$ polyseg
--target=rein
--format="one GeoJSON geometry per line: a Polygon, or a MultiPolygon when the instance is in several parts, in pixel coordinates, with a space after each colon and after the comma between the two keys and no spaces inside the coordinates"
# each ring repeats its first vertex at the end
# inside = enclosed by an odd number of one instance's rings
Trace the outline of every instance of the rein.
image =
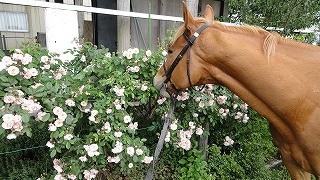
{"type": "Polygon", "coordinates": [[[174,111],[175,103],[175,98],[176,97],[172,96],[170,98],[170,107],[167,116],[165,116],[165,120],[163,125],[163,129],[161,130],[161,134],[158,141],[157,146],[155,150],[153,158],[152,165],[149,169],[146,176],[145,180],[152,180],[152,178],[154,170],[155,164],[161,151],[163,147],[164,141],[168,131],[169,124],[171,124],[174,111]]]}
{"type": "Polygon", "coordinates": [[[169,124],[171,124],[174,111],[175,102],[175,98],[176,98],[175,94],[171,93],[170,92],[167,86],[167,83],[170,82],[172,87],[174,88],[177,93],[179,91],[175,86],[171,80],[171,76],[173,71],[180,61],[185,53],[188,51],[187,62],[187,70],[188,80],[191,88],[195,89],[194,88],[191,82],[190,75],[189,67],[190,61],[190,49],[194,42],[203,30],[205,30],[210,24],[211,23],[207,23],[203,25],[193,34],[191,38],[190,39],[184,31],[183,35],[187,42],[188,42],[186,46],[181,50],[179,54],[175,59],[167,72],[166,68],[163,64],[165,72],[164,76],[166,76],[166,78],[164,82],[163,81],[163,86],[170,96],[170,107],[167,116],[165,116],[165,120],[163,125],[163,129],[161,130],[161,134],[158,141],[157,146],[154,153],[152,165],[149,169],[146,176],[145,180],[152,180],[155,165],[159,155],[163,147],[164,141],[168,131],[169,124]]]}

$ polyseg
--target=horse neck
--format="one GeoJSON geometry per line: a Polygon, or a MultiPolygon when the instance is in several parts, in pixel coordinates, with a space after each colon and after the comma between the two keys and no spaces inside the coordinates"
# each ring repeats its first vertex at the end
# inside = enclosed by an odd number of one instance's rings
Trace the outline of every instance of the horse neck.
{"type": "MultiPolygon", "coordinates": [[[[265,37],[257,36],[253,36],[249,34],[237,34],[233,32],[223,32],[219,39],[225,41],[221,43],[224,47],[219,50],[219,55],[213,54],[207,62],[212,64],[207,66],[213,79],[225,86],[239,96],[251,106],[264,116],[268,117],[273,116],[269,120],[276,122],[277,117],[288,120],[292,119],[290,111],[295,110],[292,108],[297,108],[304,98],[307,99],[315,98],[319,107],[320,98],[319,93],[315,94],[316,90],[320,90],[320,85],[318,79],[320,76],[320,63],[314,59],[320,51],[312,51],[310,57],[301,55],[296,58],[291,55],[295,50],[297,54],[300,48],[288,47],[284,45],[278,45],[273,55],[268,60],[264,51],[264,43],[265,37]]],[[[313,107],[309,106],[304,109],[312,111],[313,107]]]]}

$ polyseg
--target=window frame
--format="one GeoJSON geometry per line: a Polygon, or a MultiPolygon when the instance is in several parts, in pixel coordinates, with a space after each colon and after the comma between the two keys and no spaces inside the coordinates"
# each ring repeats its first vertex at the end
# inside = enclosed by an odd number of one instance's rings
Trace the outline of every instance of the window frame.
{"type": "Polygon", "coordinates": [[[2,26],[0,22],[0,32],[29,32],[29,25],[28,18],[28,14],[24,12],[5,11],[0,11],[0,17],[1,21],[3,20],[4,24],[3,22],[2,26]],[[16,26],[21,29],[15,29],[10,26],[15,26],[21,23],[25,23],[21,26],[16,26]],[[10,21],[14,23],[12,23],[10,25],[10,21]],[[18,16],[19,14],[20,16],[20,17],[18,16]],[[11,21],[10,19],[11,17],[11,21]]]}

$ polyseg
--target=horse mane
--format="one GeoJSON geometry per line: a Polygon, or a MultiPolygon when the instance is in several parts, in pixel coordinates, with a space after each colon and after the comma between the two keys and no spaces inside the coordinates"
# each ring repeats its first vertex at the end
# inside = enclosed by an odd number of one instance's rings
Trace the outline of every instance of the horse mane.
{"type": "MultiPolygon", "coordinates": [[[[278,44],[282,44],[290,46],[293,46],[305,49],[312,50],[319,50],[317,46],[315,46],[308,44],[294,41],[294,40],[284,38],[277,33],[275,32],[269,32],[259,27],[249,26],[250,25],[238,26],[231,26],[225,25],[217,21],[213,21],[211,25],[213,27],[220,30],[223,30],[237,33],[254,35],[257,36],[264,37],[263,47],[263,51],[265,56],[268,61],[275,53],[276,47],[278,44]]],[[[177,31],[170,42],[170,44],[171,44],[176,41],[179,37],[183,35],[184,31],[186,30],[184,24],[177,29],[177,31]]],[[[195,21],[199,23],[207,23],[206,19],[202,17],[197,17],[196,16],[195,21]]]]}

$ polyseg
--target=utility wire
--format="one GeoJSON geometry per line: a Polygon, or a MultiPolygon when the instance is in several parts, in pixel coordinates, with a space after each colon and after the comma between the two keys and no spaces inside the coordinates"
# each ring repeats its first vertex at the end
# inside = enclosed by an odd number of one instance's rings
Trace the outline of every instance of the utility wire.
{"type": "Polygon", "coordinates": [[[45,147],[48,147],[46,146],[38,146],[36,147],[31,147],[17,150],[5,152],[0,152],[0,155],[3,155],[16,153],[29,150],[37,149],[45,147]]]}

